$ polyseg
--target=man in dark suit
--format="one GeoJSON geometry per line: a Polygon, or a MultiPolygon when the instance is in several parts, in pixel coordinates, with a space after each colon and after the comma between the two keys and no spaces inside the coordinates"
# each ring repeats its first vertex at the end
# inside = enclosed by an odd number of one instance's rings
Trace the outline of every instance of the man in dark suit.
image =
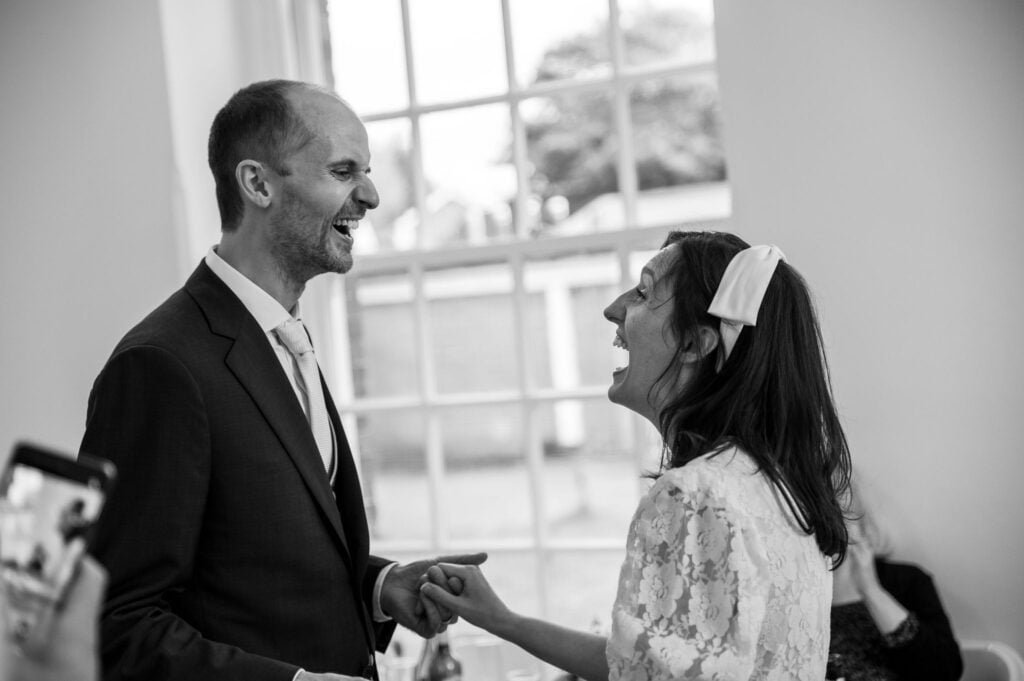
{"type": "MultiPolygon", "coordinates": [[[[93,385],[81,450],[109,458],[118,466],[119,482],[98,525],[93,551],[109,571],[110,583],[100,629],[105,679],[282,681],[374,677],[373,650],[384,650],[397,621],[427,637],[445,628],[447,614],[418,598],[418,580],[435,560],[398,565],[369,555],[369,536],[356,469],[338,416],[300,322],[299,298],[308,279],[325,272],[345,273],[352,265],[353,234],[364,214],[379,204],[371,178],[366,130],[352,110],[334,94],[300,82],[267,81],[239,90],[218,114],[210,131],[209,154],[222,221],[222,236],[184,286],[123,337],[93,385]]],[[[480,563],[484,554],[454,557],[459,562],[480,563]]]]}

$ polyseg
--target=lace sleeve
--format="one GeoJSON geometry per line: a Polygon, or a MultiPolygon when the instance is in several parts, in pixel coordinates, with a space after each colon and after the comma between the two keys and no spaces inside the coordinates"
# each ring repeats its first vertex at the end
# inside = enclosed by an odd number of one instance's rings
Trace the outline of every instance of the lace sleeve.
{"type": "Polygon", "coordinates": [[[764,589],[756,587],[759,572],[755,563],[757,538],[740,529],[738,510],[703,489],[681,489],[661,478],[641,504],[632,523],[607,652],[611,679],[624,678],[657,680],[703,678],[748,678],[754,668],[757,651],[757,632],[765,615],[764,589]]]}

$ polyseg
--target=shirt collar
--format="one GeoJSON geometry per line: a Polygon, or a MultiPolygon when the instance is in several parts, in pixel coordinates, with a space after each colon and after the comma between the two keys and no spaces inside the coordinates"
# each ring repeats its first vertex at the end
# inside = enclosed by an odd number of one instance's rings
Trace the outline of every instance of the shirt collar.
{"type": "MultiPolygon", "coordinates": [[[[293,316],[272,296],[216,254],[215,246],[210,248],[205,258],[206,264],[229,288],[239,299],[265,333],[269,333],[284,322],[289,321],[293,316]]],[[[293,319],[301,320],[300,304],[296,302],[293,319]]]]}

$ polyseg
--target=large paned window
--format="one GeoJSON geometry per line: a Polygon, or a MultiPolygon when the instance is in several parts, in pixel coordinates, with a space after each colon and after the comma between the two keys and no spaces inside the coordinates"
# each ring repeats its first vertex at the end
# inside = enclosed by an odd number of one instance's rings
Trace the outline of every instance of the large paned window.
{"type": "Polygon", "coordinates": [[[333,290],[339,370],[333,381],[349,437],[358,456],[375,552],[400,560],[468,550],[490,551],[486,574],[512,608],[575,627],[607,629],[630,516],[648,483],[642,473],[657,468],[661,444],[650,425],[606,399],[612,369],[626,361],[624,352],[611,346],[615,328],[602,318],[602,308],[638,279],[639,270],[672,227],[722,229],[731,208],[719,127],[711,0],[333,0],[328,3],[335,87],[368,124],[372,172],[382,200],[356,233],[356,266],[333,290]]]}

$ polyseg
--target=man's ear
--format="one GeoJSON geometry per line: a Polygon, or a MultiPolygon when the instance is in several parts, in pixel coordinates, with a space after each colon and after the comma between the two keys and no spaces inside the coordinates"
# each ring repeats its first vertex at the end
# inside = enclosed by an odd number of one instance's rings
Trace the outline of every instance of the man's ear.
{"type": "Polygon", "coordinates": [[[719,333],[710,327],[706,326],[698,326],[696,331],[688,335],[687,339],[684,345],[682,358],[684,363],[696,363],[711,355],[718,346],[720,339],[719,333]]]}
{"type": "Polygon", "coordinates": [[[240,162],[236,167],[235,176],[244,200],[251,203],[260,208],[266,208],[270,205],[273,194],[273,187],[268,180],[266,168],[259,162],[247,159],[240,162]]]}

